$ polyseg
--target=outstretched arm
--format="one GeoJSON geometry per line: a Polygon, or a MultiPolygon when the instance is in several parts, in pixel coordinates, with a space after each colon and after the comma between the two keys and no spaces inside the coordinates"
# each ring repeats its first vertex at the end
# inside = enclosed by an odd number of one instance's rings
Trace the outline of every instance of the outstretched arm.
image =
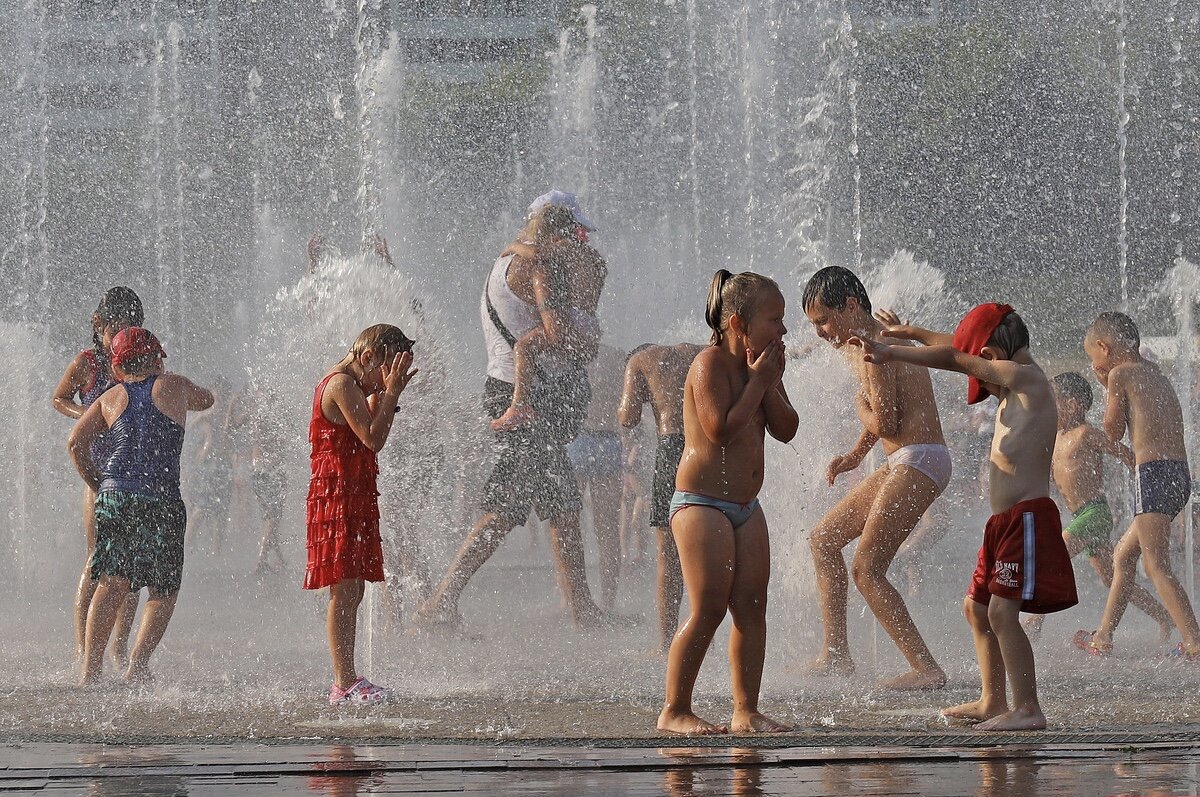
{"type": "Polygon", "coordinates": [[[885,325],[887,336],[892,338],[912,340],[926,346],[939,345],[952,345],[953,335],[929,330],[915,325],[903,324],[896,312],[886,309],[880,309],[874,313],[875,318],[885,325]]]}
{"type": "MultiPolygon", "coordinates": [[[[188,412],[202,411],[212,407],[215,400],[212,392],[196,385],[187,378],[176,375],[180,379],[185,393],[188,412]]],[[[227,422],[227,418],[214,418],[214,422],[227,422]]]]}
{"type": "Polygon", "coordinates": [[[991,360],[966,354],[949,345],[932,345],[919,347],[891,345],[855,336],[847,343],[862,347],[865,362],[881,364],[895,361],[908,363],[934,369],[958,372],[974,377],[983,382],[1011,389],[1018,387],[1025,377],[1024,366],[1010,360],[991,360]]]}

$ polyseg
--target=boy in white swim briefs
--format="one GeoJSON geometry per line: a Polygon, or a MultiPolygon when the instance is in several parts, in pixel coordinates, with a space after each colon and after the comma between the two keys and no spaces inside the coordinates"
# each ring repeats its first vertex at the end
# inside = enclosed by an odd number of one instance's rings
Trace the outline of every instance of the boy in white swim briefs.
{"type": "MultiPolygon", "coordinates": [[[[848,575],[842,549],[861,536],[851,567],[856,585],[874,614],[910,664],[911,670],[881,684],[887,689],[936,689],[944,686],[947,678],[922,638],[901,597],[887,577],[888,568],[921,517],[948,484],[952,471],[928,370],[901,363],[871,364],[856,356],[849,359],[860,383],[854,406],[863,427],[854,449],[830,462],[827,477],[831,487],[839,474],[856,469],[877,442],[882,442],[888,462],[850,490],[817,525],[810,536],[824,625],[823,647],[808,672],[820,675],[848,675],[854,671],[846,625],[848,575]]],[[[839,349],[854,335],[886,336],[890,325],[898,325],[898,319],[889,312],[872,316],[871,302],[859,278],[842,267],[826,267],[810,278],[803,295],[803,308],[819,336],[839,349]]]]}

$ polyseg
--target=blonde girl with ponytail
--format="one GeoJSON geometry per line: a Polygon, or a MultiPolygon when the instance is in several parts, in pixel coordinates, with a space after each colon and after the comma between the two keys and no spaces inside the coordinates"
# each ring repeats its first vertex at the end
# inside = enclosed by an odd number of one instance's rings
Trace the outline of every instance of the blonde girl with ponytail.
{"type": "Polygon", "coordinates": [[[785,299],[774,280],[751,272],[734,274],[722,269],[713,276],[705,319],[713,332],[710,345],[696,356],[686,379],[684,409],[684,448],[671,507],[671,529],[679,554],[692,612],[672,641],[668,659],[665,703],[656,725],[661,732],[699,734],[782,732],[791,728],[759,712],[758,700],[766,646],[766,602],[770,568],[768,529],[758,497],[763,482],[765,434],[786,443],[794,437],[799,422],[781,381],[784,371],[785,299]],[[734,705],[730,724],[718,726],[693,714],[692,693],[703,658],[727,612],[733,619],[729,650],[734,705]]]}

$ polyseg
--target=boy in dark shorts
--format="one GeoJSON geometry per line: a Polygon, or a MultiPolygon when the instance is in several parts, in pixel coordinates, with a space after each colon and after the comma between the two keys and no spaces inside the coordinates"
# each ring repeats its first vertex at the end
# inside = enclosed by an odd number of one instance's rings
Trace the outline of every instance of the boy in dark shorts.
{"type": "Polygon", "coordinates": [[[115,335],[112,345],[112,363],[121,383],[107,390],[78,421],[67,442],[70,455],[85,482],[96,490],[96,545],[91,574],[99,581],[87,622],[81,687],[96,683],[101,675],[104,651],[122,603],[130,590],[148,586],[149,595],[125,677],[130,682],[150,680],[148,661],[161,640],[172,615],[182,578],[186,513],[180,493],[179,468],[187,413],[206,409],[213,405],[213,395],[184,377],[162,371],[162,360],[166,355],[156,337],[142,327],[131,327],[115,335]],[[93,461],[91,443],[107,431],[110,454],[103,464],[93,461]]]}
{"type": "Polygon", "coordinates": [[[1141,357],[1139,329],[1130,317],[1120,312],[1105,312],[1098,317],[1085,335],[1084,348],[1092,363],[1093,372],[1108,393],[1103,430],[1114,441],[1120,441],[1128,431],[1136,467],[1135,474],[1134,521],[1113,552],[1114,574],[1105,611],[1098,629],[1090,634],[1082,630],[1075,635],[1075,644],[1093,654],[1104,655],[1112,651],[1112,637],[1132,596],[1138,557],[1144,555],[1146,571],[1183,639],[1173,653],[1189,661],[1200,661],[1200,628],[1187,594],[1172,571],[1170,560],[1170,529],[1172,520],[1182,511],[1190,497],[1191,481],[1186,455],[1182,409],[1172,384],[1156,365],[1141,357]]]}
{"type": "MultiPolygon", "coordinates": [[[[1106,587],[1111,586],[1113,553],[1111,538],[1114,521],[1104,493],[1104,454],[1118,459],[1128,467],[1133,465],[1133,454],[1123,445],[1108,438],[1101,430],[1087,422],[1086,416],[1093,403],[1092,387],[1084,377],[1076,373],[1062,373],[1051,380],[1058,413],[1058,429],[1052,463],[1052,478],[1073,518],[1063,533],[1064,541],[1072,558],[1085,551],[1090,564],[1106,587]]],[[[1165,610],[1147,590],[1135,584],[1131,594],[1131,601],[1157,622],[1165,635],[1169,635],[1173,625],[1165,610]]],[[[1025,620],[1025,628],[1032,635],[1040,633],[1043,617],[1035,614],[1025,620]]]]}
{"type": "Polygon", "coordinates": [[[631,355],[627,364],[618,420],[627,431],[640,425],[644,403],[650,404],[656,418],[658,441],[653,480],[650,525],[657,530],[657,571],[656,576],[660,649],[665,654],[669,649],[678,625],[678,613],[683,591],[683,583],[678,554],[670,529],[670,503],[675,490],[675,478],[684,447],[683,422],[683,400],[686,378],[692,362],[703,347],[695,344],[681,343],[673,346],[647,345],[638,348],[631,355]]]}
{"type": "Polygon", "coordinates": [[[855,337],[850,342],[863,347],[866,361],[880,363],[895,360],[967,374],[969,405],[995,394],[999,400],[991,449],[989,488],[992,517],[988,520],[977,566],[963,608],[972,630],[982,681],[980,700],[942,710],[945,717],[979,722],[980,730],[1029,730],[1046,728],[1046,719],[1038,702],[1033,649],[1019,619],[1020,612],[1049,613],[1066,609],[1078,603],[1070,557],[1063,539],[1058,507],[1049,497],[1051,462],[1058,418],[1049,382],[1029,352],[1029,332],[1019,315],[1008,305],[990,303],[977,306],[963,318],[953,336],[909,326],[887,329],[884,335],[914,339],[923,347],[895,346],[855,337]],[[1013,690],[1013,707],[1010,711],[1006,693],[1005,674],[1013,690]]]}

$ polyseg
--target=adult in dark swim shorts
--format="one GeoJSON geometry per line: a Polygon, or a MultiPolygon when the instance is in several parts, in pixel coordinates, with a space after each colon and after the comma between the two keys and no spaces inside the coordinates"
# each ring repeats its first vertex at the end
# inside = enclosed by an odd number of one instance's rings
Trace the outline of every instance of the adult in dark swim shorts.
{"type": "MultiPolygon", "coordinates": [[[[540,358],[532,399],[537,418],[525,427],[495,434],[496,463],[485,486],[481,506],[484,513],[457,554],[449,570],[416,615],[418,625],[458,624],[458,600],[472,577],[497,549],[510,530],[527,521],[531,511],[550,522],[554,556],[561,586],[574,622],[583,628],[598,625],[603,617],[588,591],[579,521],[582,498],[565,448],[577,434],[591,396],[585,365],[594,355],[595,340],[591,354],[551,363],[552,357],[540,358]]],[[[481,318],[489,356],[483,402],[488,418],[498,418],[510,405],[515,377],[512,345],[534,326],[542,325],[556,346],[568,344],[557,337],[569,323],[569,313],[580,311],[594,315],[606,274],[604,259],[585,241],[592,226],[580,210],[573,195],[555,191],[534,201],[526,227],[493,263],[481,299],[481,318]],[[572,224],[557,222],[549,243],[535,246],[529,241],[540,240],[537,225],[565,217],[572,224]]]]}

